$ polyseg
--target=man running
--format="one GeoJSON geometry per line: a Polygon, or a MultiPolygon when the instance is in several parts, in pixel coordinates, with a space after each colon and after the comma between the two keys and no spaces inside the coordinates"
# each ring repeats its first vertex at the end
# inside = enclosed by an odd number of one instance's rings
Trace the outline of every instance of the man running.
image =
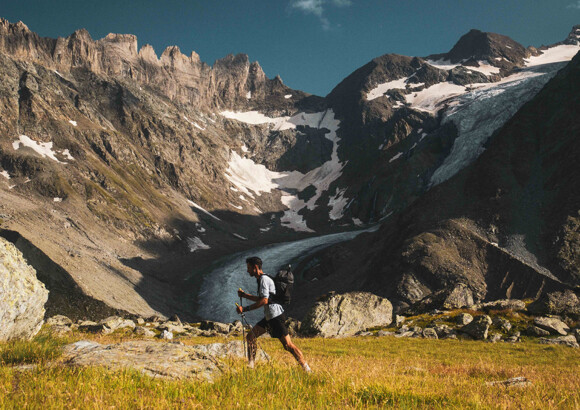
{"type": "Polygon", "coordinates": [[[242,290],[238,290],[238,296],[256,302],[248,306],[237,306],[237,310],[238,314],[257,309],[264,306],[265,317],[257,323],[247,335],[248,349],[249,367],[253,368],[257,349],[257,344],[256,339],[267,331],[271,336],[280,340],[285,350],[289,351],[306,372],[312,372],[309,366],[306,362],[302,353],[297,346],[292,343],[287,329],[285,325],[286,316],[281,305],[277,303],[269,301],[270,297],[275,295],[276,291],[274,281],[262,272],[262,260],[258,257],[251,257],[246,259],[247,269],[249,275],[256,278],[258,283],[258,297],[247,293],[242,290]]]}

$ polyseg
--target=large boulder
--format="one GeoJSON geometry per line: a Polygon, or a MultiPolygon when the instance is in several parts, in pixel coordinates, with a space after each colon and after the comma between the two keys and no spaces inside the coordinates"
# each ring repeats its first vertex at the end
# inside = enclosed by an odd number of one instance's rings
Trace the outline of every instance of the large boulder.
{"type": "Polygon", "coordinates": [[[408,309],[408,313],[413,314],[420,314],[431,311],[435,309],[442,309],[446,310],[473,307],[474,303],[474,292],[465,284],[459,283],[451,287],[445,288],[429,295],[414,304],[408,309]]]}
{"type": "Polygon", "coordinates": [[[548,331],[552,334],[558,334],[563,336],[567,335],[570,328],[563,322],[559,318],[545,317],[535,317],[534,320],[534,324],[538,327],[548,331]]]}
{"type": "Polygon", "coordinates": [[[561,292],[557,291],[543,294],[539,299],[528,306],[528,309],[531,313],[545,315],[545,314],[560,315],[565,315],[580,318],[580,298],[573,290],[566,290],[561,292]]]}
{"type": "Polygon", "coordinates": [[[485,315],[474,317],[473,321],[459,329],[462,332],[467,334],[475,339],[480,340],[487,339],[489,328],[492,324],[492,320],[489,316],[485,315]]]}
{"type": "Polygon", "coordinates": [[[44,306],[48,299],[48,291],[43,284],[37,279],[35,269],[28,265],[21,252],[10,242],[0,236],[0,341],[19,339],[29,339],[35,336],[42,326],[45,312],[44,306]]]}
{"type": "Polygon", "coordinates": [[[391,302],[386,299],[367,292],[352,292],[344,294],[336,294],[332,293],[323,299],[318,301],[307,314],[300,328],[301,333],[326,337],[351,336],[363,330],[378,326],[387,326],[392,322],[393,310],[391,302]]]}

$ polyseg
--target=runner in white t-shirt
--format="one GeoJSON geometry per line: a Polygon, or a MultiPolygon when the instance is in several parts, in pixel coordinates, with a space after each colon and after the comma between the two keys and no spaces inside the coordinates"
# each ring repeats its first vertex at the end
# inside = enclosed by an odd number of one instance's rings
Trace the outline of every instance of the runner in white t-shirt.
{"type": "Polygon", "coordinates": [[[286,317],[282,306],[277,303],[269,303],[270,296],[275,295],[276,291],[274,281],[262,272],[262,262],[260,258],[256,257],[246,258],[247,268],[247,272],[258,280],[258,296],[248,294],[241,290],[238,290],[238,296],[256,302],[251,305],[244,307],[238,306],[236,311],[240,314],[264,306],[265,317],[257,323],[247,335],[249,366],[253,368],[257,347],[256,339],[267,331],[271,336],[279,339],[286,350],[292,354],[305,371],[310,372],[311,370],[309,366],[306,362],[302,353],[297,346],[292,343],[285,324],[286,317]]]}

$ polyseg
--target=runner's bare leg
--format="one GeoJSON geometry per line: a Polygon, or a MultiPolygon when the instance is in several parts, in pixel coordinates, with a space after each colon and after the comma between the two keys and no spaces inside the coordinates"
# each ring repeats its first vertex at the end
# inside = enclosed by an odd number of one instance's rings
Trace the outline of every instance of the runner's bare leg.
{"type": "Polygon", "coordinates": [[[254,326],[252,330],[248,333],[247,337],[248,353],[249,366],[252,368],[254,367],[255,359],[257,351],[257,343],[256,339],[260,336],[266,332],[266,330],[259,326],[254,326]]]}

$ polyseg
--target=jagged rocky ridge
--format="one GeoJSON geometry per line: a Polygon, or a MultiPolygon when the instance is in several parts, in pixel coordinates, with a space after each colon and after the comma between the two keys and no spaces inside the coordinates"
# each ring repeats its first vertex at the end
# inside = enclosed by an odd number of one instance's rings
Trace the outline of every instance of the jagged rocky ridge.
{"type": "MultiPolygon", "coordinates": [[[[259,65],[244,55],[229,56],[208,67],[195,53],[185,57],[175,46],[167,48],[158,59],[150,45],[138,49],[136,36],[112,34],[96,42],[82,29],[67,38],[43,39],[22,24],[0,23],[0,96],[3,116],[0,120],[1,207],[3,236],[22,237],[35,255],[54,264],[44,270],[47,278],[57,270],[61,283],[72,280],[84,294],[113,308],[146,314],[179,312],[188,317],[199,285],[199,274],[214,257],[277,241],[294,239],[308,232],[324,233],[366,224],[397,215],[434,185],[446,179],[478,157],[487,139],[548,81],[578,47],[577,26],[563,44],[568,55],[550,59],[557,46],[542,50],[527,49],[500,35],[471,31],[448,54],[419,58],[390,55],[377,58],[348,77],[324,99],[285,87],[280,78],[268,79],[259,65]],[[461,138],[475,142],[470,158],[451,156],[461,138]],[[463,129],[464,117],[474,117],[481,121],[463,129]],[[490,106],[489,101],[497,112],[485,115],[490,106]],[[473,44],[472,58],[466,57],[473,44]]],[[[110,313],[93,303],[104,315],[110,313]]],[[[54,292],[67,293],[62,286],[54,292]]]]}

